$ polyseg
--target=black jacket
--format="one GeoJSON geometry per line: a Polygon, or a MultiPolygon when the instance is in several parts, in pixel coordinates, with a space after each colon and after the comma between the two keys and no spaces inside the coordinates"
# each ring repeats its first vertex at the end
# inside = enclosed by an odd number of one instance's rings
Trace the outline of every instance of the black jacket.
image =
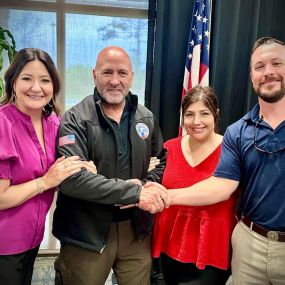
{"type": "MultiPolygon", "coordinates": [[[[64,114],[61,123],[58,136],[57,151],[59,156],[67,156],[78,155],[83,160],[89,161],[93,160],[97,168],[98,174],[93,174],[85,170],[72,176],[64,181],[60,186],[53,222],[53,234],[62,242],[73,244],[95,251],[102,252],[105,247],[116,204],[130,204],[138,202],[141,190],[141,186],[118,179],[118,159],[116,137],[111,124],[106,119],[101,107],[101,101],[95,89],[94,95],[89,96],[64,114]]],[[[143,181],[153,181],[160,182],[164,171],[166,160],[166,152],[163,146],[163,139],[158,125],[152,113],[145,107],[137,103],[137,96],[130,93],[127,97],[130,108],[131,178],[137,178],[143,181]],[[157,156],[161,163],[152,171],[148,173],[149,160],[151,156],[157,156]]],[[[137,238],[142,239],[151,232],[153,220],[153,215],[136,208],[132,212],[132,224],[137,238]]]]}

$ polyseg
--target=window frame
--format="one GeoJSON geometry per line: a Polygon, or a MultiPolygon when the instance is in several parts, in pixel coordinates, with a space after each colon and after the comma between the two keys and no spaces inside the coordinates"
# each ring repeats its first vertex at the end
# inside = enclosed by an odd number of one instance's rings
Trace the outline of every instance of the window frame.
{"type": "Polygon", "coordinates": [[[65,33],[65,15],[68,13],[92,15],[103,16],[124,17],[128,18],[147,19],[148,17],[148,10],[144,9],[129,8],[119,7],[103,6],[96,4],[88,5],[90,4],[81,4],[65,3],[65,0],[57,0],[54,2],[36,1],[14,0],[1,0],[0,4],[0,8],[11,9],[27,10],[32,11],[39,11],[52,12],[56,13],[56,37],[57,59],[57,69],[61,77],[61,83],[62,87],[58,97],[59,102],[61,106],[65,106],[65,89],[66,85],[65,78],[65,44],[66,40],[65,33]]]}

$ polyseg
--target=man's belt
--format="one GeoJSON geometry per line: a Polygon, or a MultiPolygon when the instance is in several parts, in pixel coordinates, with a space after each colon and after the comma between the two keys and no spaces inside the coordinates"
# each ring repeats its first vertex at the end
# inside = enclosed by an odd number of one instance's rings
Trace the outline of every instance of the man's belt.
{"type": "Polygon", "coordinates": [[[252,230],[257,233],[273,241],[285,242],[285,232],[275,231],[270,231],[262,227],[251,221],[248,217],[244,216],[242,216],[241,219],[242,222],[246,225],[252,230]]]}

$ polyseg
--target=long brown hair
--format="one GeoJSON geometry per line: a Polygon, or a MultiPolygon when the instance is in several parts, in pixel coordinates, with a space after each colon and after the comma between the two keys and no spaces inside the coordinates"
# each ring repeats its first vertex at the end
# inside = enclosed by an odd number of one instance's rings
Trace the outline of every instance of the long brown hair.
{"type": "Polygon", "coordinates": [[[199,101],[202,101],[205,106],[209,109],[212,114],[214,118],[215,130],[217,134],[219,130],[219,114],[218,103],[216,95],[214,89],[209,86],[204,87],[200,86],[197,86],[187,91],[182,101],[181,107],[182,111],[182,124],[184,120],[184,116],[187,109],[190,105],[199,101]]]}
{"type": "Polygon", "coordinates": [[[11,64],[5,73],[4,77],[5,81],[5,94],[1,100],[0,104],[5,104],[14,101],[15,97],[14,89],[13,87],[16,80],[26,64],[29,62],[37,60],[44,64],[47,69],[52,81],[53,87],[53,96],[51,101],[44,107],[43,112],[44,116],[49,116],[53,112],[60,114],[60,109],[56,102],[56,99],[60,90],[60,78],[54,63],[48,53],[40,49],[34,48],[25,48],[18,51],[11,64]]]}

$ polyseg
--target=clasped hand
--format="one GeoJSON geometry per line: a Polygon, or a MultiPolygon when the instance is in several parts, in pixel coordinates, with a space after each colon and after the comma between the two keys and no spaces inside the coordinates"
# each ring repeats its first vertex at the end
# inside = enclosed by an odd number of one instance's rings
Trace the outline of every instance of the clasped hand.
{"type": "MultiPolygon", "coordinates": [[[[120,209],[125,209],[133,207],[138,207],[143,210],[149,212],[153,214],[160,212],[165,208],[169,208],[169,202],[168,193],[165,187],[155,182],[147,182],[142,188],[139,200],[139,202],[135,204],[131,204],[122,206],[120,206],[120,209]]],[[[132,179],[127,181],[133,183],[140,185],[141,185],[141,183],[137,183],[137,179],[132,179]]]]}
{"type": "Polygon", "coordinates": [[[96,167],[92,161],[89,162],[85,161],[81,161],[79,156],[74,156],[65,158],[64,156],[59,158],[58,158],[43,177],[43,181],[45,190],[50,189],[56,187],[67,178],[76,173],[80,171],[81,171],[82,168],[86,168],[88,171],[96,174],[97,172],[96,167]]]}
{"type": "Polygon", "coordinates": [[[167,191],[165,187],[155,182],[147,182],[142,188],[140,197],[139,202],[137,205],[141,210],[147,211],[153,214],[159,212],[161,212],[163,209],[168,207],[168,195],[167,191]]]}

